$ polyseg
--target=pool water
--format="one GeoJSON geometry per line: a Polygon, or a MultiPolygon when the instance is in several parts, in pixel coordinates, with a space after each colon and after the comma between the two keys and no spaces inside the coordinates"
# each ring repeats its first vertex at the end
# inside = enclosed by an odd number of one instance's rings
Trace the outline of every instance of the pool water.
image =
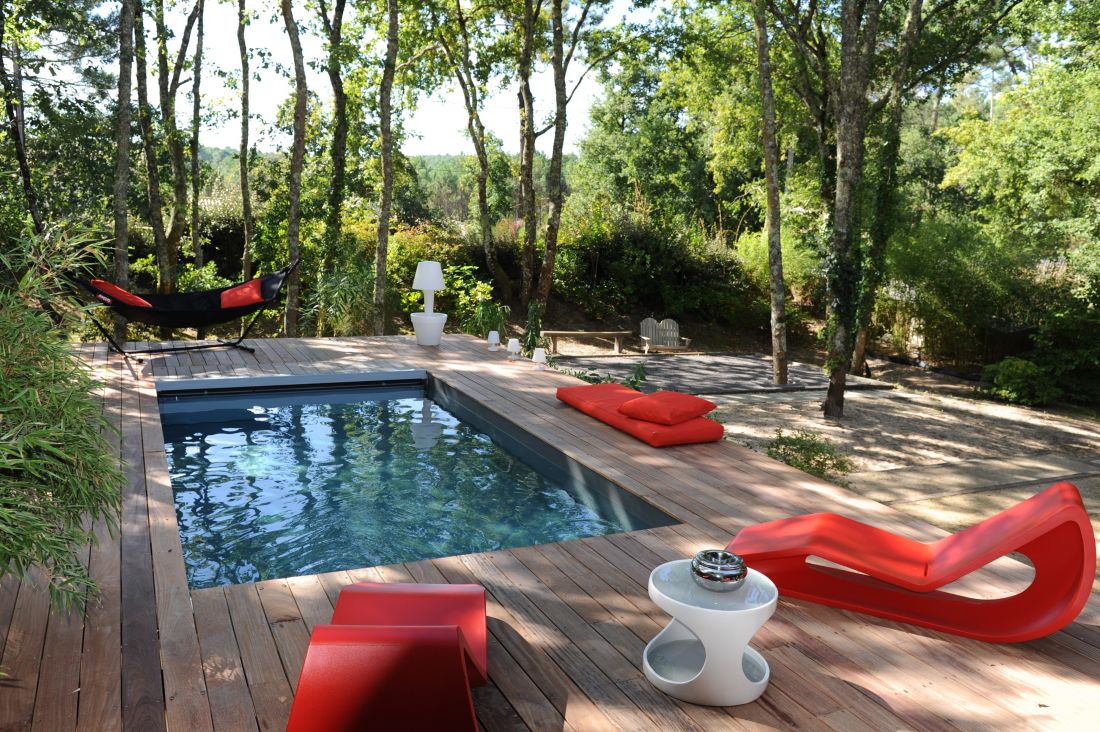
{"type": "Polygon", "coordinates": [[[403,387],[174,398],[161,403],[162,425],[188,579],[191,587],[206,587],[510,548],[624,531],[623,524],[579,500],[565,486],[543,476],[483,434],[424,397],[423,388],[403,387]]]}

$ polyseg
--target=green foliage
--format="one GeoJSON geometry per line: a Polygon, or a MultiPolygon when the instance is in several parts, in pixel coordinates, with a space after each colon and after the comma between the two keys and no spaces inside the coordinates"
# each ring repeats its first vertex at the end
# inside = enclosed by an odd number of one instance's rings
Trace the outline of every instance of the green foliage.
{"type": "Polygon", "coordinates": [[[997,398],[1007,401],[1032,406],[1040,406],[1050,403],[1061,394],[1053,379],[1036,364],[1025,359],[1014,357],[1008,357],[997,363],[985,367],[982,380],[988,384],[982,390],[997,398]]]}
{"type": "Polygon", "coordinates": [[[542,323],[542,310],[537,301],[532,300],[529,306],[525,329],[520,341],[522,355],[529,358],[534,353],[534,349],[538,347],[546,348],[550,339],[541,337],[542,323]]]}
{"type": "Polygon", "coordinates": [[[765,445],[768,456],[821,479],[840,484],[845,482],[838,476],[851,472],[854,467],[850,459],[835,446],[818,433],[806,430],[800,430],[786,435],[782,429],[776,431],[775,437],[765,445]]]}
{"type": "Polygon", "coordinates": [[[611,383],[619,383],[633,389],[638,389],[647,378],[646,363],[644,359],[635,365],[630,376],[620,381],[616,380],[610,373],[600,374],[594,370],[569,370],[565,373],[592,384],[611,383]]]}
{"type": "Polygon", "coordinates": [[[555,287],[560,296],[582,308],[594,318],[643,312],[663,317],[699,316],[714,321],[754,327],[766,322],[767,309],[756,305],[763,297],[749,281],[736,254],[708,235],[702,227],[692,225],[674,226],[614,210],[608,201],[601,201],[580,212],[570,204],[566,207],[565,235],[560,243],[555,271],[555,287]]]}
{"type": "MultiPolygon", "coordinates": [[[[62,608],[82,607],[80,600],[95,586],[81,560],[82,550],[94,539],[93,526],[102,520],[113,533],[118,527],[122,478],[117,452],[113,453],[105,436],[112,428],[93,392],[98,386],[71,351],[66,337],[40,304],[61,304],[67,290],[57,274],[93,262],[100,247],[88,233],[66,236],[54,228],[41,238],[29,235],[9,240],[9,248],[0,258],[0,527],[0,571],[26,577],[34,566],[44,573],[54,607],[62,608]]],[[[74,314],[60,311],[68,323],[74,314]]]]}
{"type": "Polygon", "coordinates": [[[180,292],[194,292],[217,289],[232,285],[233,281],[218,275],[215,261],[210,261],[205,263],[203,267],[197,268],[191,263],[186,263],[180,275],[178,281],[178,288],[180,292]]]}
{"type": "Polygon", "coordinates": [[[501,333],[507,333],[507,318],[510,313],[510,307],[493,302],[492,284],[477,277],[477,266],[469,265],[449,266],[444,269],[444,278],[446,289],[440,293],[440,303],[445,312],[451,312],[465,332],[482,337],[487,337],[489,331],[496,330],[501,333]]]}

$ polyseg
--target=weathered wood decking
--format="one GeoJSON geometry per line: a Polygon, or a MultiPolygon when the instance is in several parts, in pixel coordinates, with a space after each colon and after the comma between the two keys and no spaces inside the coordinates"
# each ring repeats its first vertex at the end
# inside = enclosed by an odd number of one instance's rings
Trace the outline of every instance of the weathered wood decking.
{"type": "MultiPolygon", "coordinates": [[[[234,350],[155,355],[143,366],[131,366],[99,345],[83,347],[82,354],[103,380],[103,407],[122,431],[116,445],[126,466],[122,535],[91,547],[86,558],[103,594],[82,619],[48,614],[47,594],[30,581],[0,580],[0,720],[0,729],[73,730],[280,730],[285,724],[311,628],[328,620],[340,586],[358,580],[482,583],[489,590],[491,685],[475,692],[478,717],[484,730],[660,730],[831,729],[844,731],[897,729],[1097,729],[1096,699],[1100,689],[1100,608],[1095,595],[1078,622],[1045,640],[1010,646],[985,644],[786,599],[754,641],[772,665],[772,683],[759,702],[726,710],[677,703],[648,685],[640,669],[642,648],[669,619],[649,601],[645,581],[652,566],[724,543],[742,525],[798,513],[830,509],[929,540],[942,532],[730,443],[654,450],[555,402],[554,389],[572,378],[508,362],[467,337],[448,335],[440,349],[417,348],[409,338],[250,341],[256,356],[234,350]],[[154,387],[156,378],[378,370],[421,367],[681,520],[681,524],[659,529],[507,551],[194,591],[186,583],[154,387]]],[[[972,585],[977,592],[997,594],[1026,582],[1027,569],[1006,559],[972,585]]]]}

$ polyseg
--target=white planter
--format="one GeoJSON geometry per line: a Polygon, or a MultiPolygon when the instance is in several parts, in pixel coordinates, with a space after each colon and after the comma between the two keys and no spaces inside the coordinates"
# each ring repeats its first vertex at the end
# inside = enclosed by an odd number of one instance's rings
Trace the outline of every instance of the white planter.
{"type": "Polygon", "coordinates": [[[410,315],[416,336],[417,344],[423,346],[439,346],[447,317],[446,313],[435,313],[417,312],[410,315]]]}

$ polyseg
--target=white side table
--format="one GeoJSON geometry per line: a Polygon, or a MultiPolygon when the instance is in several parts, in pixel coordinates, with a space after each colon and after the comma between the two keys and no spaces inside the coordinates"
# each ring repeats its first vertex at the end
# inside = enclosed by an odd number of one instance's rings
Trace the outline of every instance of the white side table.
{"type": "Polygon", "coordinates": [[[769,665],[761,654],[747,644],[774,612],[778,597],[776,585],[764,575],[750,568],[745,583],[735,591],[715,592],[696,586],[692,576],[690,559],[665,563],[653,570],[649,579],[649,593],[652,600],[674,618],[645,648],[643,661],[645,675],[658,689],[679,699],[695,704],[721,706],[744,704],[755,700],[765,691],[770,675],[769,665]]]}

